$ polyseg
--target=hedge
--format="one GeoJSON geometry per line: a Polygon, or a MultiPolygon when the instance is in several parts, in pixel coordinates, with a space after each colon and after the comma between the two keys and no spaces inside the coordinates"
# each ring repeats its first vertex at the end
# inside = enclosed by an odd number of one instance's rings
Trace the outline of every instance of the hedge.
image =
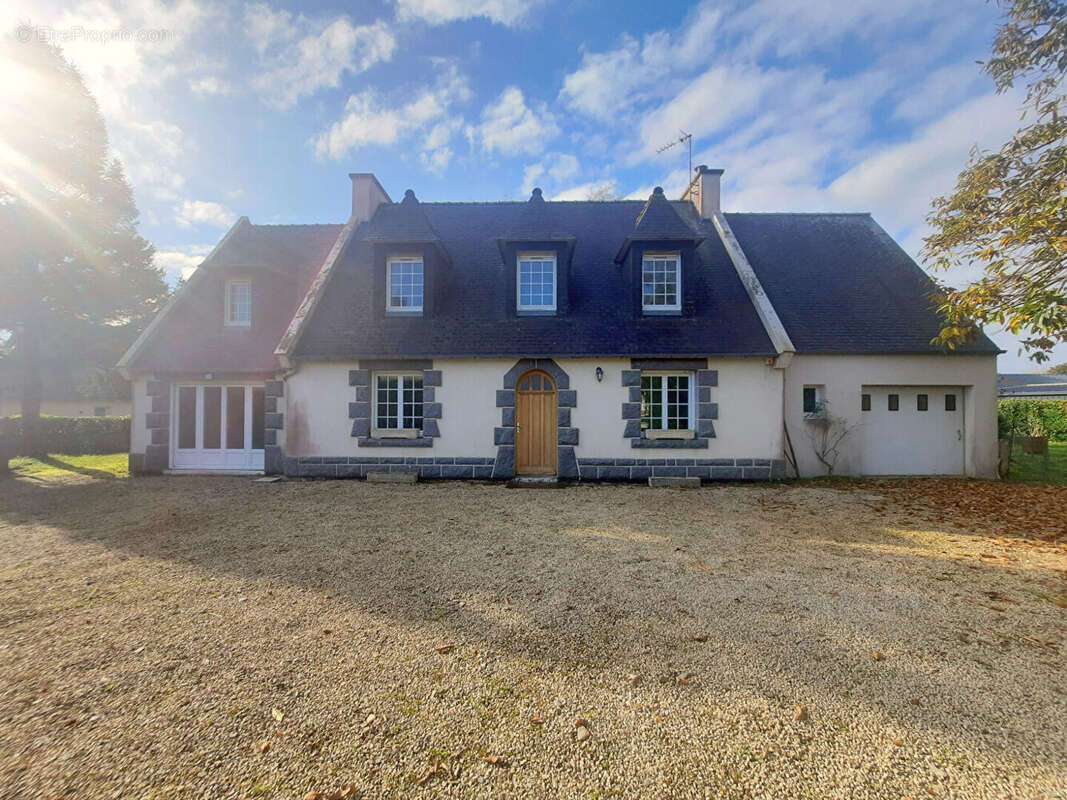
{"type": "Polygon", "coordinates": [[[999,400],[998,408],[999,435],[1003,438],[1009,438],[1013,432],[1017,436],[1047,436],[1050,441],[1067,441],[1067,399],[1008,398],[999,400]]]}
{"type": "MultiPolygon", "coordinates": [[[[103,454],[129,451],[130,438],[130,417],[67,417],[42,415],[40,422],[40,434],[46,452],[76,455],[81,454],[103,454]]],[[[9,439],[21,441],[22,427],[22,417],[17,415],[0,419],[0,440],[9,439]]]]}

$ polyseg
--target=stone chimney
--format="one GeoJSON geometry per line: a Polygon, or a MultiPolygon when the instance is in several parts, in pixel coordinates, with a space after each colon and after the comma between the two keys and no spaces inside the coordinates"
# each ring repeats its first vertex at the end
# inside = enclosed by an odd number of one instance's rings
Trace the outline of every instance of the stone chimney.
{"type": "Polygon", "coordinates": [[[368,221],[380,204],[393,202],[373,173],[350,173],[349,176],[352,181],[352,219],[356,222],[368,221]]]}
{"type": "Polygon", "coordinates": [[[683,195],[683,199],[692,202],[695,208],[702,218],[707,219],[721,211],[721,177],[724,171],[723,169],[712,169],[703,164],[694,169],[695,174],[689,186],[683,195]]]}

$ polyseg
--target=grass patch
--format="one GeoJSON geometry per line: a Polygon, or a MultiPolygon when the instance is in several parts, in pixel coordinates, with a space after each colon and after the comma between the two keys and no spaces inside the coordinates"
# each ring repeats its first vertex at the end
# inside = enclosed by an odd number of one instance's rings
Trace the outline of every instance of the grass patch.
{"type": "Polygon", "coordinates": [[[19,477],[30,477],[38,479],[46,479],[76,475],[82,475],[105,479],[125,478],[129,476],[127,453],[97,454],[79,455],[51,454],[41,459],[26,457],[13,458],[9,463],[12,473],[19,477]]]}
{"type": "Polygon", "coordinates": [[[1021,446],[1017,443],[1012,454],[1012,461],[1008,479],[1013,482],[1035,482],[1067,485],[1067,442],[1049,442],[1049,450],[1047,462],[1047,473],[1045,456],[1025,454],[1021,450],[1021,446]]]}

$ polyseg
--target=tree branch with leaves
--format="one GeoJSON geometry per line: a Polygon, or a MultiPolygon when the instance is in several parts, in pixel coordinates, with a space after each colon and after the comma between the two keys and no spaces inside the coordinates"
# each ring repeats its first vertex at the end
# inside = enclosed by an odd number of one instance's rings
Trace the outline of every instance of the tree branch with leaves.
{"type": "Polygon", "coordinates": [[[1067,66],[1067,3],[1054,0],[1018,0],[1006,4],[1005,21],[994,40],[993,57],[982,66],[1001,94],[1026,81],[1025,119],[1030,121],[996,152],[972,151],[968,166],[960,175],[954,193],[935,200],[927,220],[934,230],[925,240],[923,255],[936,271],[964,265],[981,265],[982,277],[963,289],[947,289],[938,301],[944,324],[935,342],[953,348],[973,338],[981,324],[994,323],[1023,338],[1021,343],[1035,361],[1046,361],[1053,345],[1067,340],[1067,124],[1064,89],[1067,66]]]}

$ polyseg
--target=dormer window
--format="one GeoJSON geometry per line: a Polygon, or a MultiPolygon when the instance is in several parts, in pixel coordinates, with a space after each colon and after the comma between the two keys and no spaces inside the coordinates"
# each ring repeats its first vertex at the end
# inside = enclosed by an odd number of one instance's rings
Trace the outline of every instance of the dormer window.
{"type": "Polygon", "coordinates": [[[517,311],[522,312],[553,312],[557,309],[556,290],[557,261],[555,252],[545,253],[519,253],[517,259],[517,311]]]}
{"type": "Polygon", "coordinates": [[[658,312],[665,311],[679,311],[681,307],[680,299],[681,295],[680,253],[656,253],[646,252],[642,259],[642,306],[644,311],[658,312]]]}
{"type": "Polygon", "coordinates": [[[251,325],[251,282],[247,280],[228,280],[225,286],[225,324],[229,326],[240,326],[247,327],[251,325]]]}
{"type": "Polygon", "coordinates": [[[421,314],[423,310],[424,286],[424,265],[422,257],[412,256],[394,256],[387,259],[387,277],[386,312],[394,314],[421,314]]]}

